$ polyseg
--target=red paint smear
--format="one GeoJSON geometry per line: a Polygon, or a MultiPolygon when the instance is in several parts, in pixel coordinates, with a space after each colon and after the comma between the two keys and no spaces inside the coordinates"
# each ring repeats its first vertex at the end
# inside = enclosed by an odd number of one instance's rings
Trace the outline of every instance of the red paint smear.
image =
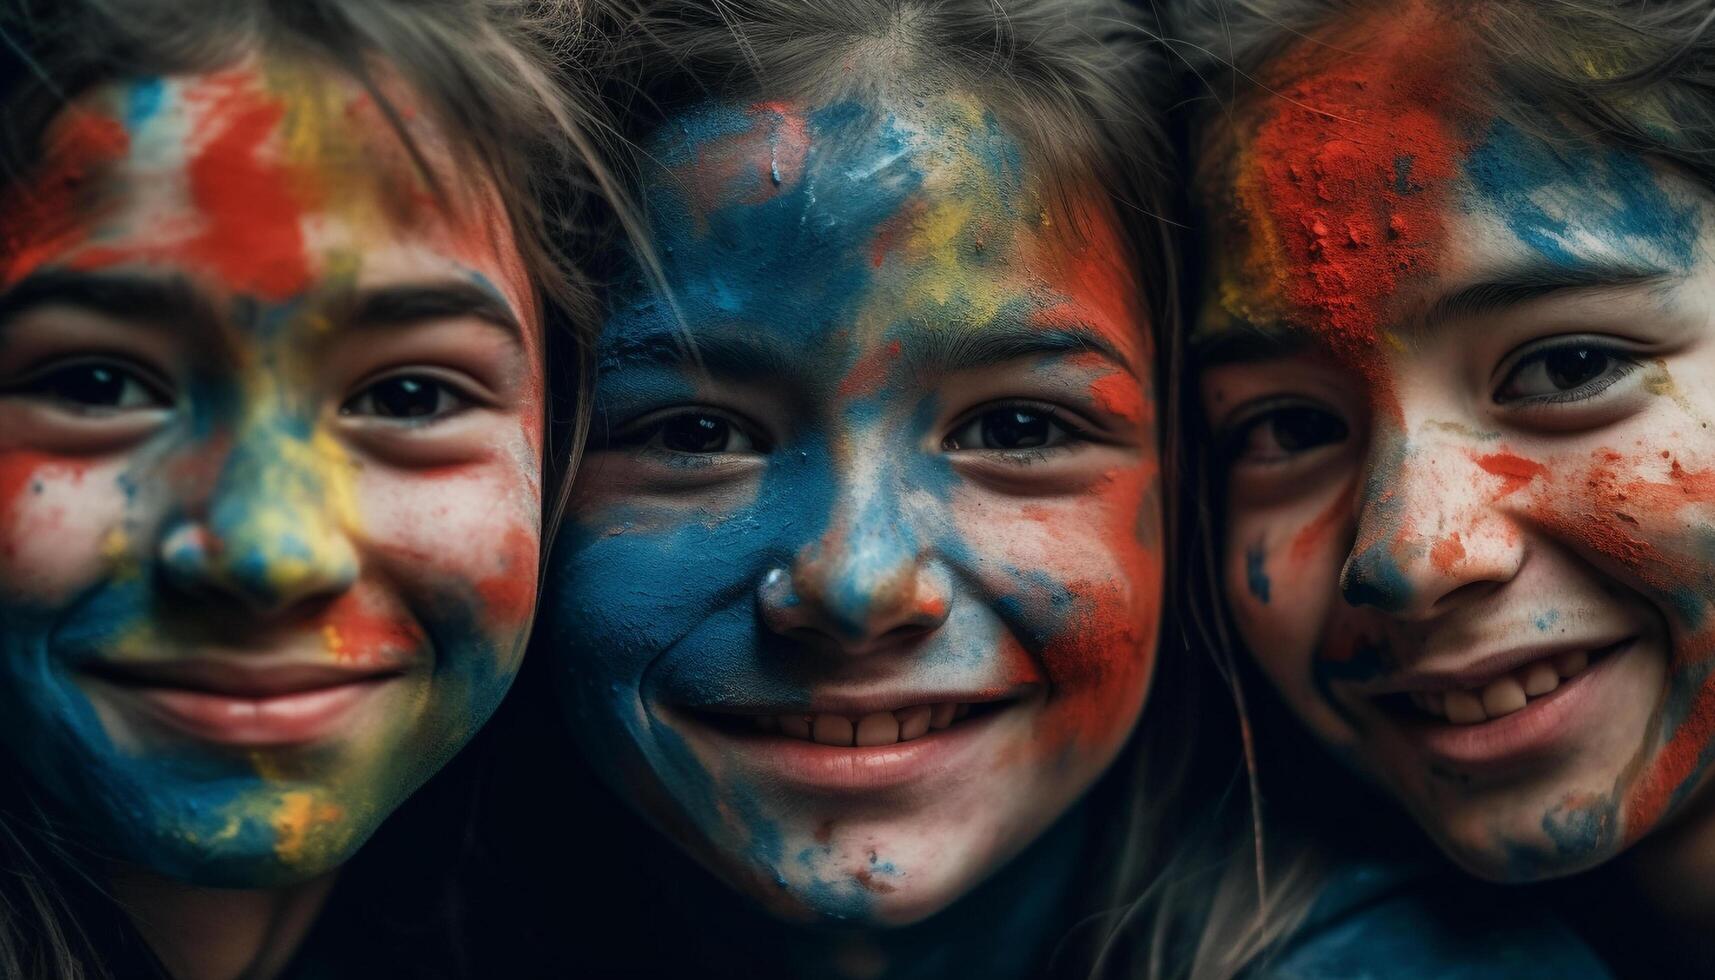
{"type": "Polygon", "coordinates": [[[104,169],[124,158],[129,150],[129,137],[118,119],[81,108],[69,109],[52,128],[47,138],[48,149],[38,175],[0,201],[0,221],[4,222],[3,242],[4,254],[0,285],[8,289],[53,257],[69,249],[87,235],[92,215],[79,212],[86,210],[85,191],[104,169]]]}
{"type": "Polygon", "coordinates": [[[1704,683],[1696,693],[1689,712],[1648,769],[1631,788],[1625,805],[1625,825],[1628,845],[1655,826],[1666,811],[1676,791],[1698,772],[1700,757],[1715,735],[1715,684],[1704,683]]]}
{"type": "Polygon", "coordinates": [[[1323,541],[1341,520],[1343,516],[1351,513],[1358,483],[1354,480],[1345,487],[1327,507],[1295,535],[1289,547],[1289,558],[1294,563],[1302,563],[1323,541]]]}
{"type": "Polygon", "coordinates": [[[1430,555],[1434,567],[1443,574],[1451,574],[1457,564],[1466,558],[1466,552],[1459,533],[1456,532],[1449,537],[1436,542],[1431,548],[1430,555]]]}
{"type": "Polygon", "coordinates": [[[783,102],[760,102],[749,108],[754,123],[749,130],[698,144],[692,179],[685,181],[699,223],[709,214],[735,200],[744,204],[759,204],[796,185],[801,178],[810,143],[809,128],[802,110],[783,102]]]}
{"type": "Polygon", "coordinates": [[[540,543],[537,534],[515,526],[507,531],[501,543],[503,570],[500,574],[483,579],[476,584],[476,591],[492,621],[507,624],[524,623],[533,614],[537,596],[538,572],[540,543]]]}
{"type": "Polygon", "coordinates": [[[1388,20],[1368,20],[1352,44],[1305,44],[1297,57],[1282,58],[1266,116],[1246,154],[1285,257],[1283,289],[1289,304],[1309,317],[1335,353],[1353,359],[1372,381],[1383,372],[1376,343],[1403,278],[1420,274],[1441,252],[1447,235],[1443,220],[1450,182],[1468,148],[1457,121],[1464,90],[1461,74],[1448,66],[1462,64],[1462,33],[1430,12],[1390,10],[1388,20]]]}
{"type": "Polygon", "coordinates": [[[840,385],[838,392],[839,397],[862,397],[874,394],[886,379],[893,365],[899,358],[902,352],[902,342],[894,339],[884,347],[867,353],[855,364],[840,385]]]}
{"type": "Polygon", "coordinates": [[[1498,497],[1505,497],[1523,488],[1534,478],[1548,476],[1549,472],[1543,464],[1509,453],[1496,453],[1472,458],[1486,473],[1503,478],[1503,483],[1498,497]]]}
{"type": "Polygon", "coordinates": [[[415,623],[402,617],[372,611],[357,593],[347,592],[334,601],[323,619],[322,632],[329,651],[339,660],[356,664],[376,666],[395,666],[424,646],[424,637],[415,623]]]}

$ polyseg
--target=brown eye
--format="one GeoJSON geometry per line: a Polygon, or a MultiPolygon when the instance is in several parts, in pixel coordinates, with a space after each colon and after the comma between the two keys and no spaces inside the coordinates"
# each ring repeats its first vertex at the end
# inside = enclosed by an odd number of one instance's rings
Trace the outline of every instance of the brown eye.
{"type": "Polygon", "coordinates": [[[57,367],[41,373],[18,387],[22,393],[53,401],[74,409],[116,411],[164,408],[170,406],[170,401],[132,370],[107,362],[86,362],[57,367]]]}
{"type": "Polygon", "coordinates": [[[1242,460],[1257,461],[1277,461],[1323,446],[1341,443],[1350,435],[1346,422],[1334,414],[1318,408],[1300,405],[1278,408],[1251,419],[1234,437],[1235,457],[1242,460]]]}
{"type": "Polygon", "coordinates": [[[381,380],[367,387],[342,408],[342,414],[370,416],[388,420],[423,421],[441,418],[468,407],[468,402],[443,381],[426,375],[398,375],[381,380]]]}
{"type": "Polygon", "coordinates": [[[944,440],[944,448],[951,450],[979,450],[1018,451],[1056,447],[1069,441],[1073,433],[1056,419],[1054,413],[1044,408],[1027,405],[1007,405],[990,409],[969,419],[944,440]]]}
{"type": "Polygon", "coordinates": [[[713,412],[692,410],[668,416],[640,430],[629,441],[666,452],[697,455],[759,452],[757,442],[739,423],[724,415],[713,412]]]}
{"type": "Polygon", "coordinates": [[[1592,344],[1585,343],[1564,345],[1540,351],[1521,360],[1508,376],[1493,398],[1500,404],[1519,401],[1571,402],[1595,397],[1635,367],[1635,362],[1616,351],[1592,344]]]}

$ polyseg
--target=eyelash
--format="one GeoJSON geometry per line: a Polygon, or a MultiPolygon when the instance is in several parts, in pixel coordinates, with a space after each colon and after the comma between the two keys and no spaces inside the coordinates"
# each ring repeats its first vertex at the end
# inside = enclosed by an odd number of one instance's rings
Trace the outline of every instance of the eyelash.
{"type": "Polygon", "coordinates": [[[1624,379],[1642,365],[1629,352],[1616,346],[1592,340],[1573,339],[1554,341],[1539,347],[1529,349],[1513,363],[1503,376],[1493,398],[1496,404],[1517,408],[1560,406],[1592,400],[1624,379]],[[1504,401],[1501,395],[1527,367],[1544,361],[1555,354],[1573,352],[1581,350],[1591,351],[1609,359],[1610,363],[1600,375],[1569,390],[1547,394],[1522,396],[1504,401]]]}

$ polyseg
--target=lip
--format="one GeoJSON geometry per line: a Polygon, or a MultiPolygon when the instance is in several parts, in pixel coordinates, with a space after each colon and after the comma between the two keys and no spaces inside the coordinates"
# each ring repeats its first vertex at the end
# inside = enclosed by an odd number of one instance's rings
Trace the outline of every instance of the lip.
{"type": "Polygon", "coordinates": [[[208,660],[143,664],[98,663],[84,668],[84,676],[120,702],[135,708],[152,721],[202,742],[242,748],[282,747],[315,743],[334,735],[358,715],[361,707],[403,677],[403,671],[287,664],[267,667],[208,660]]]}
{"type": "Polygon", "coordinates": [[[1441,692],[1481,687],[1529,663],[1582,651],[1592,653],[1636,640],[1636,634],[1617,634],[1607,637],[1595,637],[1583,640],[1562,640],[1547,644],[1515,648],[1484,656],[1465,666],[1449,669],[1417,668],[1392,674],[1381,682],[1349,685],[1354,692],[1366,697],[1419,692],[1441,692]]]}
{"type": "MultiPolygon", "coordinates": [[[[1578,729],[1579,720],[1588,718],[1605,682],[1612,676],[1618,663],[1637,652],[1640,643],[1634,638],[1601,655],[1599,660],[1549,693],[1532,699],[1525,707],[1502,717],[1475,724],[1460,725],[1428,718],[1404,718],[1390,710],[1389,717],[1408,739],[1433,757],[1465,767],[1509,765],[1538,759],[1555,753],[1562,742],[1578,729]]],[[[1561,654],[1581,650],[1596,653],[1605,647],[1556,648],[1561,654]]],[[[1538,658],[1528,658],[1514,667],[1538,658]]]]}
{"type": "Polygon", "coordinates": [[[914,694],[906,697],[814,698],[808,707],[797,705],[779,708],[778,712],[744,709],[659,707],[654,713],[681,734],[714,747],[723,756],[735,759],[744,769],[789,790],[812,795],[859,796],[887,792],[906,792],[938,784],[943,778],[972,771],[971,757],[981,752],[1012,716],[1038,702],[1036,684],[1015,694],[975,693],[914,694]],[[947,702],[992,705],[988,710],[911,740],[876,746],[837,746],[772,733],[731,731],[699,718],[698,712],[733,715],[805,713],[863,714],[925,704],[947,702]]]}

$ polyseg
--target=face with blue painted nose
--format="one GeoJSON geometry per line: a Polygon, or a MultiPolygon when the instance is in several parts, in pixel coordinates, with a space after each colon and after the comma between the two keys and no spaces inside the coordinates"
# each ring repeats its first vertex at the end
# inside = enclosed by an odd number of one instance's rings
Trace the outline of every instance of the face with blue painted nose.
{"type": "Polygon", "coordinates": [[[1109,206],[1084,185],[1054,195],[1031,155],[978,99],[959,94],[893,101],[708,106],[676,118],[654,139],[643,195],[672,306],[642,283],[620,293],[603,331],[594,436],[551,567],[547,617],[564,707],[584,750],[611,786],[728,882],[785,916],[902,924],[942,909],[1031,841],[1096,779],[1129,735],[1146,694],[1155,649],[1162,561],[1151,349],[1135,276],[1109,206]]]}
{"type": "Polygon", "coordinates": [[[211,885],[263,886],[316,876],[339,863],[483,723],[516,671],[533,610],[539,536],[540,371],[535,303],[497,195],[450,164],[444,140],[404,91],[394,94],[450,194],[438,200],[366,91],[305,64],[258,58],[221,72],[100,85],[67,106],[47,131],[37,172],[4,203],[0,278],[0,746],[26,774],[30,794],[96,851],[148,872],[211,885]]]}

